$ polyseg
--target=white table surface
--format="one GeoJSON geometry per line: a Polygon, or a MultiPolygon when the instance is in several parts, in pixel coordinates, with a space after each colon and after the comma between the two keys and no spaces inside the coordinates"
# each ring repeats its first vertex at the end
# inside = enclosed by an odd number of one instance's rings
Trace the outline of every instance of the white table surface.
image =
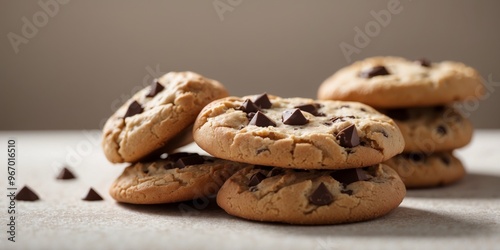
{"type": "MultiPolygon", "coordinates": [[[[449,187],[409,191],[399,208],[383,218],[361,223],[327,226],[297,226],[252,222],[229,216],[211,200],[199,204],[185,203],[145,206],[118,204],[109,196],[108,189],[111,183],[121,172],[125,165],[113,165],[106,160],[100,148],[100,135],[98,131],[0,132],[0,164],[4,170],[0,170],[0,249],[326,249],[500,249],[500,130],[477,130],[471,144],[456,152],[468,169],[468,174],[464,180],[449,187]],[[35,202],[17,201],[16,206],[16,243],[7,240],[8,207],[7,192],[7,138],[16,138],[18,147],[17,188],[28,184],[42,199],[35,202]],[[68,162],[78,179],[69,181],[55,180],[61,164],[68,162]],[[98,202],[86,202],[81,200],[91,186],[106,200],[98,202]]],[[[188,149],[196,149],[196,145],[189,145],[188,149]]]]}

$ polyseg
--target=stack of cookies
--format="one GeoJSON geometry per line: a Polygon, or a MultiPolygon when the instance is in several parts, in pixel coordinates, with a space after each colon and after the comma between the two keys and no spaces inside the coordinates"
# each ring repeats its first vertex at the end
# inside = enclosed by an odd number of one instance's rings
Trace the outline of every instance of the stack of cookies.
{"type": "Polygon", "coordinates": [[[432,63],[426,60],[411,61],[403,58],[395,57],[374,57],[357,62],[338,71],[322,83],[318,91],[318,98],[322,100],[337,100],[362,102],[377,109],[395,120],[403,135],[405,143],[404,152],[384,163],[396,170],[408,188],[432,187],[450,184],[463,178],[465,174],[465,169],[461,162],[453,154],[453,150],[464,146],[470,142],[473,131],[472,123],[453,107],[454,102],[478,98],[482,95],[484,89],[480,76],[477,71],[461,63],[448,61],[437,63],[432,63]]]}
{"type": "Polygon", "coordinates": [[[121,202],[137,204],[153,204],[183,201],[216,194],[221,185],[235,172],[246,165],[239,163],[196,154],[183,152],[171,153],[173,149],[192,142],[192,126],[197,116],[203,107],[210,102],[228,95],[224,87],[218,82],[204,77],[192,72],[171,72],[153,81],[151,85],[139,91],[109,118],[103,129],[103,139],[102,144],[104,152],[108,160],[113,163],[131,163],[111,186],[110,193],[113,198],[121,202]]]}
{"type": "Polygon", "coordinates": [[[217,194],[217,202],[228,214],[252,220],[302,224],[333,224],[360,221],[380,217],[398,206],[406,194],[405,186],[394,170],[381,163],[402,152],[404,148],[404,138],[393,120],[368,106],[357,102],[331,101],[320,101],[302,98],[283,98],[265,94],[252,96],[223,98],[210,103],[201,112],[194,123],[193,134],[195,142],[209,154],[227,160],[249,164],[227,180],[217,194]]]}

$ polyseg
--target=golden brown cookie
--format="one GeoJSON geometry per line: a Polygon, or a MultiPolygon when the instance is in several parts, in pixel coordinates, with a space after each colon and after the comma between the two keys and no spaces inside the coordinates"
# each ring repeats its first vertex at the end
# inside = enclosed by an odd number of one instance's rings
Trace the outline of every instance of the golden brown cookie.
{"type": "Polygon", "coordinates": [[[394,170],[382,164],[364,168],[340,170],[298,170],[253,166],[244,168],[232,176],[222,187],[217,196],[217,203],[228,213],[235,216],[251,220],[288,223],[295,224],[334,224],[361,221],[372,219],[385,215],[397,207],[402,201],[406,193],[405,186],[394,170]]]}
{"type": "Polygon", "coordinates": [[[484,89],[479,73],[474,69],[458,62],[447,61],[432,63],[424,60],[412,61],[398,57],[372,57],[357,62],[341,69],[323,82],[318,91],[318,99],[333,100],[356,101],[364,103],[377,108],[396,108],[422,106],[435,106],[482,96],[484,89]]]}
{"type": "Polygon", "coordinates": [[[224,98],[213,102],[204,108],[195,122],[193,134],[196,143],[203,149],[212,155],[225,159],[253,164],[304,169],[331,169],[352,168],[377,164],[401,152],[404,147],[403,137],[393,120],[370,107],[361,103],[333,101],[319,101],[303,98],[282,98],[264,94],[252,96],[224,98]]]}
{"type": "Polygon", "coordinates": [[[227,96],[227,91],[220,83],[192,72],[171,72],[159,78],[150,86],[143,89],[136,94],[121,107],[109,118],[103,129],[103,137],[102,146],[107,159],[113,163],[134,162],[154,151],[167,145],[178,147],[183,145],[176,140],[170,141],[193,123],[197,115],[205,105],[214,100],[227,96]]]}
{"type": "Polygon", "coordinates": [[[216,194],[222,184],[236,171],[247,165],[206,156],[201,156],[195,153],[176,153],[168,155],[165,159],[159,159],[155,161],[145,162],[138,162],[127,167],[121,175],[115,180],[110,189],[110,195],[116,200],[120,202],[136,204],[150,204],[169,203],[190,200],[202,197],[216,194]]]}
{"type": "Polygon", "coordinates": [[[405,147],[404,152],[430,152],[447,151],[465,146],[470,142],[473,134],[473,125],[468,119],[464,117],[450,105],[445,106],[425,107],[416,108],[394,109],[378,110],[394,119],[401,131],[405,141],[405,147]]]}
{"type": "Polygon", "coordinates": [[[453,156],[452,152],[441,152],[437,153],[428,154],[420,153],[404,153],[394,157],[383,163],[394,169],[399,175],[405,184],[407,188],[422,188],[448,185],[460,180],[465,176],[466,172],[464,167],[459,159],[453,156]]]}

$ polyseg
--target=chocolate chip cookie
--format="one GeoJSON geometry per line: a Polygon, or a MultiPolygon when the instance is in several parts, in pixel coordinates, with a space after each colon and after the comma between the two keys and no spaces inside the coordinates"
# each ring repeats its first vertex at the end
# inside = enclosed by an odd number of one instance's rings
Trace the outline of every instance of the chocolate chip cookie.
{"type": "Polygon", "coordinates": [[[295,224],[334,224],[361,221],[372,219],[385,215],[398,206],[402,201],[406,193],[405,186],[394,170],[382,164],[363,168],[339,170],[297,170],[257,166],[246,167],[235,174],[223,185],[217,196],[217,203],[228,213],[235,216],[251,220],[288,223],[295,224]]]}
{"type": "Polygon", "coordinates": [[[452,152],[443,152],[428,154],[412,152],[414,153],[404,153],[394,157],[383,163],[394,169],[399,175],[405,184],[407,188],[420,188],[442,186],[450,184],[460,180],[465,176],[466,172],[464,167],[459,159],[453,156],[452,152]]]}
{"type": "Polygon", "coordinates": [[[165,159],[159,159],[155,161],[145,162],[138,162],[127,167],[122,174],[115,180],[110,189],[110,195],[116,200],[120,202],[138,204],[150,204],[169,203],[195,199],[200,197],[213,195],[216,194],[222,184],[236,171],[247,165],[207,156],[202,156],[195,153],[183,153],[169,154],[165,159]]]}
{"type": "Polygon", "coordinates": [[[329,169],[352,168],[377,164],[401,152],[404,147],[403,137],[393,120],[364,104],[353,102],[329,101],[319,101],[303,98],[282,98],[266,94],[242,97],[228,97],[212,102],[202,110],[196,120],[193,131],[195,142],[203,149],[214,156],[225,159],[253,164],[274,166],[288,168],[311,169],[329,169]]]}
{"type": "Polygon", "coordinates": [[[227,91],[220,83],[192,72],[170,72],[156,80],[149,86],[139,91],[110,117],[103,128],[103,139],[102,146],[105,154],[109,161],[116,163],[137,161],[155,150],[169,144],[177,144],[174,146],[181,146],[178,140],[171,140],[191,125],[202,108],[211,101],[227,96],[227,91]]]}
{"type": "Polygon", "coordinates": [[[358,101],[377,108],[396,108],[422,106],[434,106],[479,97],[485,92],[480,75],[475,69],[458,62],[447,61],[432,63],[425,60],[413,61],[398,57],[371,57],[363,60],[341,69],[322,83],[318,91],[318,99],[333,100],[358,101]]]}
{"type": "Polygon", "coordinates": [[[445,106],[425,107],[416,108],[392,109],[378,110],[394,119],[401,131],[405,141],[405,147],[404,152],[426,152],[447,151],[465,146],[470,142],[473,134],[473,127],[470,121],[464,117],[450,105],[445,106]]]}

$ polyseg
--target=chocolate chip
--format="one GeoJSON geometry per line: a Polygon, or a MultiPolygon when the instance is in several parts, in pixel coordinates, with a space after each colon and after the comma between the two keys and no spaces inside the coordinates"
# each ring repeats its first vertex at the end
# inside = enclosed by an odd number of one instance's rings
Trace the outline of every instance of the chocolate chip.
{"type": "Polygon", "coordinates": [[[328,189],[324,184],[325,183],[321,183],[315,191],[313,192],[309,198],[309,202],[315,205],[320,206],[327,205],[331,204],[333,200],[333,196],[328,189]]]}
{"type": "Polygon", "coordinates": [[[345,189],[341,190],[341,193],[349,195],[349,196],[353,194],[353,191],[351,190],[343,190],[345,189]]]}
{"type": "Polygon", "coordinates": [[[249,125],[253,125],[261,127],[266,127],[271,126],[276,127],[276,123],[274,122],[263,113],[259,111],[255,113],[255,114],[252,118],[249,123],[249,125]]]}
{"type": "Polygon", "coordinates": [[[243,103],[239,108],[239,109],[248,114],[249,113],[254,113],[258,111],[259,111],[258,105],[257,107],[250,99],[248,99],[243,102],[243,103]]]}
{"type": "Polygon", "coordinates": [[[264,93],[256,97],[253,101],[255,105],[261,108],[266,109],[271,107],[272,105],[267,94],[268,93],[264,93]]]}
{"type": "Polygon", "coordinates": [[[446,156],[442,156],[441,159],[441,160],[445,165],[449,166],[451,162],[450,158],[446,156]]]}
{"type": "Polygon", "coordinates": [[[267,178],[265,175],[260,172],[255,173],[257,174],[252,175],[249,181],[248,186],[251,187],[257,186],[261,181],[267,178]]]}
{"type": "Polygon", "coordinates": [[[360,72],[359,76],[363,78],[371,78],[377,76],[389,75],[390,74],[384,66],[376,66],[371,68],[363,70],[364,71],[360,72]]]}
{"type": "Polygon", "coordinates": [[[339,182],[346,186],[354,182],[360,181],[364,181],[369,179],[369,177],[365,172],[364,170],[357,168],[353,169],[349,169],[337,170],[331,173],[330,176],[339,182]]]}
{"type": "Polygon", "coordinates": [[[281,168],[276,168],[278,167],[274,168],[268,173],[268,177],[271,177],[279,175],[283,173],[285,171],[281,168]]]}
{"type": "Polygon", "coordinates": [[[155,96],[164,89],[164,86],[160,84],[157,80],[156,78],[151,85],[150,88],[150,92],[145,96],[148,97],[153,97],[155,96]]]}
{"type": "Polygon", "coordinates": [[[403,121],[409,120],[410,116],[410,115],[407,109],[389,109],[391,110],[387,110],[386,115],[396,120],[403,121]]]}
{"type": "Polygon", "coordinates": [[[28,186],[24,186],[17,194],[15,197],[16,200],[27,201],[34,201],[39,200],[39,199],[38,195],[31,190],[28,186]]]}
{"type": "Polygon", "coordinates": [[[99,201],[104,199],[95,191],[91,188],[90,188],[87,194],[82,200],[89,201],[99,201]]]}
{"type": "Polygon", "coordinates": [[[142,107],[137,101],[133,101],[129,106],[123,118],[131,117],[132,116],[139,114],[143,112],[143,108],[142,107]]]}
{"type": "Polygon", "coordinates": [[[426,159],[426,155],[422,153],[416,152],[413,152],[409,153],[405,153],[401,155],[404,159],[410,160],[414,162],[418,162],[423,161],[426,159]]]}
{"type": "Polygon", "coordinates": [[[336,137],[337,140],[339,140],[339,144],[344,147],[354,147],[359,145],[360,144],[360,140],[357,132],[356,125],[352,124],[339,132],[336,137]]]}
{"type": "Polygon", "coordinates": [[[431,65],[430,61],[424,58],[423,58],[416,60],[417,63],[424,67],[430,67],[431,65]]]}
{"type": "Polygon", "coordinates": [[[75,179],[75,177],[74,175],[68,168],[64,167],[60,172],[57,177],[57,179],[63,180],[74,179],[75,179]]]}
{"type": "Polygon", "coordinates": [[[247,115],[246,115],[248,119],[249,120],[250,120],[254,117],[256,113],[254,112],[249,112],[251,113],[247,113],[247,115]]]}
{"type": "Polygon", "coordinates": [[[309,113],[315,116],[324,116],[324,114],[323,113],[319,113],[318,110],[320,108],[320,104],[314,103],[312,104],[304,104],[295,106],[294,108],[297,108],[301,110],[309,113]]]}
{"type": "Polygon", "coordinates": [[[360,108],[360,111],[364,112],[368,111],[364,108],[360,108]]]}
{"type": "Polygon", "coordinates": [[[329,120],[333,123],[338,122],[342,122],[349,118],[350,119],[355,119],[355,116],[337,116],[332,118],[329,120]]]}
{"type": "Polygon", "coordinates": [[[282,116],[282,120],[284,124],[291,125],[303,125],[308,123],[308,119],[304,116],[300,110],[301,109],[296,108],[294,109],[288,109],[283,112],[282,116]]]}
{"type": "Polygon", "coordinates": [[[188,166],[202,164],[204,163],[204,159],[202,156],[198,155],[190,155],[192,156],[183,157],[177,160],[174,166],[180,169],[184,168],[188,166]]]}
{"type": "Polygon", "coordinates": [[[162,167],[166,170],[167,170],[171,169],[176,168],[175,164],[171,162],[167,162],[163,164],[162,167]]]}
{"type": "Polygon", "coordinates": [[[439,125],[437,128],[437,133],[441,135],[445,135],[447,134],[447,130],[443,125],[439,125]]]}

